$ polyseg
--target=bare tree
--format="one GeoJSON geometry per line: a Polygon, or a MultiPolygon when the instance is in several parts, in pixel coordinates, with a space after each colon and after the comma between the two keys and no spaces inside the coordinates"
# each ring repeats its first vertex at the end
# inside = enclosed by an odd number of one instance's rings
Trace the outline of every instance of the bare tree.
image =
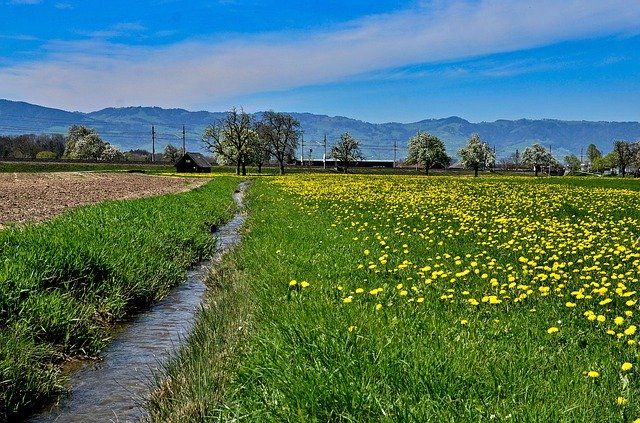
{"type": "Polygon", "coordinates": [[[252,149],[255,148],[257,134],[254,128],[253,117],[241,109],[239,110],[234,107],[227,113],[226,117],[217,121],[205,129],[201,141],[209,151],[213,153],[221,164],[233,164],[236,168],[236,175],[246,175],[246,166],[251,157],[252,149]]]}
{"type": "Polygon", "coordinates": [[[286,162],[293,156],[301,133],[299,121],[287,114],[272,111],[268,111],[263,114],[262,120],[257,124],[257,132],[268,152],[272,156],[278,161],[280,175],[284,175],[286,162]]]}
{"type": "Polygon", "coordinates": [[[622,140],[618,140],[614,142],[614,151],[616,159],[616,163],[623,178],[625,177],[626,173],[626,168],[632,163],[634,154],[632,150],[632,146],[627,142],[622,140]]]}
{"type": "Polygon", "coordinates": [[[180,156],[177,148],[171,144],[167,144],[164,149],[163,156],[164,160],[174,164],[176,163],[180,156]]]}
{"type": "Polygon", "coordinates": [[[343,133],[338,143],[331,148],[331,157],[335,158],[341,165],[342,163],[344,173],[347,173],[349,166],[356,163],[360,160],[365,159],[360,149],[360,143],[348,133],[343,133]]]}

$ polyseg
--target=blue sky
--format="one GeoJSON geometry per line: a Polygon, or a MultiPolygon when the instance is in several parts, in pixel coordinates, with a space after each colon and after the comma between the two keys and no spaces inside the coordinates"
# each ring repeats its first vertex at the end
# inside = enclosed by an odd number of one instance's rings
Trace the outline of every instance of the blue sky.
{"type": "Polygon", "coordinates": [[[474,122],[502,119],[539,118],[582,120],[640,121],[640,0],[527,0],[320,1],[316,2],[222,0],[218,1],[186,1],[0,0],[0,97],[70,110],[93,111],[107,107],[144,106],[220,111],[236,106],[249,111],[272,110],[346,116],[371,122],[408,122],[456,115],[474,122]]]}

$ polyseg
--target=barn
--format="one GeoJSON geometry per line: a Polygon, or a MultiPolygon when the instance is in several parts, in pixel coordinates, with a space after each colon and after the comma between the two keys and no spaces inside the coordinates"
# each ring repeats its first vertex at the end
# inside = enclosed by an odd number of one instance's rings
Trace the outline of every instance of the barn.
{"type": "Polygon", "coordinates": [[[186,152],[175,164],[176,172],[181,173],[210,173],[212,168],[211,164],[202,154],[198,153],[190,152],[186,152]]]}

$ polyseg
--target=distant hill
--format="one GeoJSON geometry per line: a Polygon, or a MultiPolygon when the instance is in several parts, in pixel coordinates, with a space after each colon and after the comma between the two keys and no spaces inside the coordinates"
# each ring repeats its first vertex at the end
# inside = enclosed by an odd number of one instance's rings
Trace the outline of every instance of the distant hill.
{"type": "MultiPolygon", "coordinates": [[[[362,142],[365,156],[370,159],[400,159],[406,156],[407,140],[419,130],[434,134],[443,140],[450,155],[455,156],[456,151],[465,144],[470,134],[476,132],[495,149],[498,157],[505,157],[534,143],[538,142],[551,149],[553,154],[561,160],[568,153],[578,154],[592,143],[605,153],[611,151],[614,140],[621,139],[632,141],[640,140],[640,122],[607,122],[544,120],[500,120],[493,122],[472,123],[459,117],[428,119],[412,123],[392,123],[376,124],[339,116],[333,117],[308,113],[289,113],[300,121],[304,134],[305,159],[311,154],[314,158],[322,158],[325,135],[327,140],[327,151],[343,132],[348,132],[362,142]]],[[[123,150],[141,149],[152,150],[151,129],[153,124],[156,135],[156,152],[161,151],[168,142],[179,147],[182,143],[182,129],[184,124],[188,150],[201,151],[200,138],[206,126],[225,116],[225,112],[192,111],[151,107],[108,108],[90,113],[71,112],[8,100],[0,100],[0,135],[13,135],[27,133],[66,133],[71,125],[80,124],[96,129],[103,139],[118,146],[123,150]]]]}

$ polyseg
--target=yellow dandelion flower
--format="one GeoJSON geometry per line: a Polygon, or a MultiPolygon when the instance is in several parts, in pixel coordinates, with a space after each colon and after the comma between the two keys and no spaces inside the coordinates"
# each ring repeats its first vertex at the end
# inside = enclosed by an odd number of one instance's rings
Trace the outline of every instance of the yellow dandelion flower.
{"type": "Polygon", "coordinates": [[[306,288],[310,285],[309,282],[305,281],[303,281],[299,283],[302,288],[306,288]]]}
{"type": "Polygon", "coordinates": [[[296,280],[292,280],[289,282],[289,286],[291,287],[295,287],[293,286],[297,285],[297,281],[296,280]]]}
{"type": "Polygon", "coordinates": [[[364,292],[364,289],[362,288],[357,288],[355,291],[355,293],[360,294],[364,292]]]}
{"type": "Polygon", "coordinates": [[[604,322],[606,321],[606,317],[603,315],[598,315],[597,317],[597,321],[600,322],[604,322]]]}
{"type": "Polygon", "coordinates": [[[349,326],[348,329],[349,332],[354,332],[357,328],[357,326],[353,325],[351,326],[349,326]]]}
{"type": "Polygon", "coordinates": [[[599,377],[600,375],[600,373],[596,371],[592,370],[590,372],[589,370],[586,374],[589,378],[593,378],[594,379],[599,377]]]}
{"type": "Polygon", "coordinates": [[[566,302],[565,306],[569,308],[573,308],[576,307],[576,303],[570,302],[566,302]]]}
{"type": "Polygon", "coordinates": [[[636,325],[630,325],[626,330],[625,328],[624,334],[630,336],[634,335],[636,333],[637,329],[636,325]]]}
{"type": "Polygon", "coordinates": [[[352,302],[352,297],[350,296],[348,297],[347,297],[343,299],[343,303],[347,304],[352,302]]]}
{"type": "Polygon", "coordinates": [[[626,362],[622,364],[621,369],[624,371],[628,371],[632,369],[633,368],[633,364],[629,362],[626,362]]]}
{"type": "Polygon", "coordinates": [[[376,303],[375,310],[377,311],[381,309],[383,307],[382,304],[378,303],[377,305],[376,303]]]}
{"type": "Polygon", "coordinates": [[[547,333],[551,334],[556,333],[560,330],[558,328],[554,326],[555,327],[551,327],[547,329],[547,333]]]}
{"type": "Polygon", "coordinates": [[[464,319],[460,321],[460,324],[464,326],[469,324],[468,320],[464,319]]]}
{"type": "Polygon", "coordinates": [[[616,400],[617,405],[621,406],[625,406],[627,404],[628,400],[625,398],[621,396],[618,396],[616,400]]]}
{"type": "Polygon", "coordinates": [[[614,319],[614,323],[617,325],[622,325],[624,322],[624,318],[620,316],[618,316],[614,319]]]}

